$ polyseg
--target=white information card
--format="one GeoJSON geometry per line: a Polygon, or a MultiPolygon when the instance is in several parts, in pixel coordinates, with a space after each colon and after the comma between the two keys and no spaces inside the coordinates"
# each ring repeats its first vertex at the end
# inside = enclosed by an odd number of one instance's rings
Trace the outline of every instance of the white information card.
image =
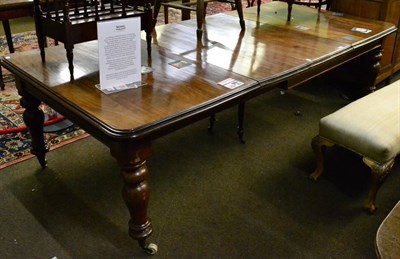
{"type": "Polygon", "coordinates": [[[101,22],[97,22],[99,59],[100,86],[98,88],[104,92],[109,93],[123,90],[131,88],[136,88],[141,85],[141,26],[139,17],[119,19],[101,22]]]}

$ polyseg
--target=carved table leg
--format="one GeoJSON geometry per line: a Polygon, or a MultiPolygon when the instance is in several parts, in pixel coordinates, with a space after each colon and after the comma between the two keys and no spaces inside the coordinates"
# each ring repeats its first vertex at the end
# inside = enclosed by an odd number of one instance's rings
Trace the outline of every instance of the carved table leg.
{"type": "Polygon", "coordinates": [[[382,53],[383,49],[381,47],[377,47],[369,52],[364,54],[361,56],[342,65],[342,66],[335,68],[332,74],[330,74],[330,78],[338,82],[347,96],[348,94],[350,99],[357,99],[366,95],[376,90],[375,83],[379,71],[380,65],[380,61],[382,57],[382,53]]]}
{"type": "Polygon", "coordinates": [[[370,93],[376,90],[375,82],[379,72],[380,66],[380,61],[382,57],[383,48],[378,48],[367,55],[367,59],[368,64],[371,64],[367,69],[365,76],[366,76],[365,85],[365,89],[367,93],[370,93]]]}
{"type": "Polygon", "coordinates": [[[112,156],[116,158],[121,168],[121,173],[124,183],[122,191],[122,195],[130,214],[129,227],[129,235],[138,241],[140,247],[150,254],[155,254],[157,251],[157,245],[147,242],[147,238],[152,234],[152,226],[147,213],[148,204],[149,200],[150,188],[147,180],[148,176],[148,172],[146,164],[146,160],[150,155],[151,151],[150,144],[139,146],[129,143],[114,143],[110,148],[112,156]]]}
{"type": "Polygon", "coordinates": [[[43,133],[44,117],[44,113],[39,107],[41,101],[24,91],[18,86],[18,93],[22,96],[20,102],[21,106],[25,108],[23,115],[23,119],[25,123],[28,128],[31,135],[31,144],[32,146],[31,153],[35,155],[39,161],[40,165],[44,168],[48,165],[47,164],[45,156],[49,149],[43,133]]]}
{"type": "Polygon", "coordinates": [[[354,86],[358,88],[354,93],[356,98],[364,96],[376,90],[375,82],[379,72],[380,66],[380,61],[382,57],[382,53],[383,49],[379,47],[362,56],[349,64],[351,66],[345,66],[349,69],[343,73],[350,75],[350,86],[354,86]]]}

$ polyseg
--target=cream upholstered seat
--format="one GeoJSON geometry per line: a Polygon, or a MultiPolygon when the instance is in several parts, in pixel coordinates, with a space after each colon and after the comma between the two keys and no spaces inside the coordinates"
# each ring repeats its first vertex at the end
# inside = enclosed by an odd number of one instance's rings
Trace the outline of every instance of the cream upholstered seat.
{"type": "Polygon", "coordinates": [[[309,176],[317,181],[324,169],[323,152],[323,147],[336,144],[359,154],[363,157],[364,162],[371,168],[372,176],[372,182],[367,201],[366,207],[372,214],[376,209],[375,200],[377,192],[381,182],[394,163],[395,158],[400,152],[400,80],[391,84],[358,100],[353,102],[339,110],[321,119],[319,125],[319,135],[313,139],[312,146],[317,157],[317,166],[314,173],[309,176]]]}

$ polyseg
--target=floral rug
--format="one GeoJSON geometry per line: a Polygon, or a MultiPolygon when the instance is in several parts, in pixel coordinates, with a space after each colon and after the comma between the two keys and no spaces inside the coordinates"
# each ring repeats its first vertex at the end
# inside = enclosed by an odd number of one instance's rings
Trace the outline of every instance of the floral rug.
{"type": "MultiPolygon", "coordinates": [[[[0,169],[33,157],[30,152],[30,138],[29,133],[26,129],[18,132],[4,134],[3,132],[8,129],[24,127],[22,116],[24,110],[20,105],[19,101],[20,97],[16,91],[14,79],[13,75],[3,68],[3,79],[5,83],[5,90],[0,92],[0,169]]],[[[51,150],[73,142],[88,136],[88,134],[81,129],[73,125],[62,130],[45,133],[45,137],[49,144],[51,150]]],[[[37,40],[35,32],[27,32],[13,35],[13,41],[15,52],[25,51],[38,48],[37,40]]],[[[210,2],[207,7],[207,15],[233,10],[230,4],[218,2],[210,2]]],[[[181,11],[173,8],[169,8],[168,17],[169,23],[178,22],[181,18],[181,11]]],[[[0,36],[0,57],[9,53],[5,36],[0,36]]],[[[163,24],[165,20],[163,10],[160,10],[157,24],[163,24]]],[[[243,0],[243,9],[248,6],[247,0],[243,0]]],[[[43,109],[46,113],[49,109],[43,103],[43,109]]],[[[50,39],[48,43],[50,47],[53,43],[50,39]]],[[[271,0],[262,0],[263,4],[271,0]]],[[[190,17],[195,18],[193,11],[190,17]]]]}
{"type": "MultiPolygon", "coordinates": [[[[13,75],[2,67],[3,76],[3,80],[5,84],[5,90],[0,92],[0,169],[33,157],[30,151],[30,140],[29,133],[26,129],[22,117],[24,109],[19,102],[20,97],[16,89],[13,75]],[[21,128],[21,131],[10,133],[6,133],[9,129],[21,128]]],[[[83,138],[89,135],[74,125],[68,125],[57,130],[45,133],[45,137],[51,150],[83,138]]],[[[38,48],[36,34],[33,32],[18,34],[13,35],[13,40],[15,52],[26,51],[32,49],[38,48]]],[[[0,55],[2,56],[9,53],[5,37],[3,35],[0,39],[0,55]]],[[[53,113],[44,103],[41,108],[46,114],[53,113]]],[[[49,40],[49,45],[53,44],[49,40]]],[[[65,121],[60,123],[65,123],[65,121]]]]}

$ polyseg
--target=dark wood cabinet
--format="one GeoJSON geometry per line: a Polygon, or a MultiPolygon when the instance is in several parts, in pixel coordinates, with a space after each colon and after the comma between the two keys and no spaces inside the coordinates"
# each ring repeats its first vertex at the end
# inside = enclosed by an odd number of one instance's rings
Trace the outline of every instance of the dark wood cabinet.
{"type": "MultiPolygon", "coordinates": [[[[398,27],[400,26],[400,0],[331,0],[331,4],[330,11],[340,12],[361,17],[385,21],[392,23],[398,27]]],[[[381,66],[376,83],[379,83],[390,78],[392,74],[400,70],[400,34],[398,30],[397,32],[389,36],[384,40],[383,45],[384,52],[381,61],[381,66]]]]}

